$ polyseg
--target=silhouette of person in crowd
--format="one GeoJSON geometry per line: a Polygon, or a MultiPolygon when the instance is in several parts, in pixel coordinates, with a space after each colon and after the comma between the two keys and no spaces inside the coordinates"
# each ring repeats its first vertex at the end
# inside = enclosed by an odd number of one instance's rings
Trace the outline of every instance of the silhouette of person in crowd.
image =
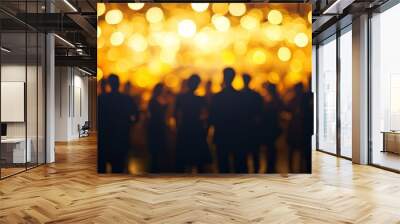
{"type": "Polygon", "coordinates": [[[310,105],[312,108],[312,103],[310,104],[310,101],[311,97],[304,92],[304,87],[302,83],[299,83],[294,86],[294,91],[295,95],[293,99],[289,102],[288,107],[291,114],[291,119],[289,123],[287,141],[289,145],[289,152],[288,156],[289,166],[291,172],[311,172],[311,161],[305,161],[312,158],[306,158],[308,153],[310,155],[311,147],[310,148],[311,143],[312,127],[309,126],[312,125],[312,113],[310,110],[310,105]],[[294,170],[293,163],[294,165],[293,156],[296,151],[300,154],[299,162],[300,166],[300,170],[294,170]]]}
{"type": "Polygon", "coordinates": [[[263,109],[263,99],[259,93],[255,91],[250,88],[251,76],[245,73],[242,77],[244,84],[244,88],[240,92],[240,109],[242,125],[240,129],[242,132],[241,136],[242,138],[242,149],[246,149],[252,156],[253,163],[254,167],[254,172],[258,174],[260,167],[260,162],[261,128],[261,121],[263,109]]]}
{"type": "Polygon", "coordinates": [[[168,106],[167,102],[164,96],[164,84],[158,83],[154,88],[151,98],[148,105],[147,137],[147,141],[148,147],[151,157],[151,173],[157,173],[162,172],[161,166],[163,157],[165,155],[167,147],[166,148],[167,141],[166,137],[167,133],[167,118],[166,114],[168,106]]]}
{"type": "Polygon", "coordinates": [[[102,119],[105,115],[106,106],[105,104],[107,93],[106,94],[106,89],[108,84],[107,80],[103,78],[99,81],[100,83],[100,92],[98,96],[98,119],[97,117],[98,133],[97,131],[98,137],[97,139],[98,143],[98,155],[97,168],[99,173],[105,173],[106,171],[106,163],[105,146],[109,144],[107,142],[109,137],[105,135],[104,131],[104,120],[102,119]]]}
{"type": "MultiPolygon", "coordinates": [[[[311,173],[312,169],[312,136],[314,132],[314,120],[313,95],[312,91],[309,89],[304,93],[304,97],[302,103],[302,110],[304,115],[303,119],[304,123],[304,136],[303,136],[305,143],[304,141],[303,156],[302,160],[304,163],[304,172],[307,173],[311,173]]],[[[310,79],[309,82],[309,86],[310,88],[311,81],[310,79]]]]}
{"type": "Polygon", "coordinates": [[[205,97],[208,107],[211,105],[213,95],[212,90],[212,81],[210,80],[208,80],[205,85],[205,97]]]}
{"type": "Polygon", "coordinates": [[[128,100],[132,106],[131,110],[132,109],[130,118],[131,124],[134,124],[138,122],[140,118],[140,111],[138,106],[135,100],[132,96],[131,94],[132,90],[132,85],[130,82],[126,82],[126,83],[124,86],[124,93],[127,98],[127,102],[128,100]]]}
{"type": "Polygon", "coordinates": [[[277,157],[276,146],[276,142],[282,131],[280,125],[280,114],[283,109],[283,103],[276,89],[276,84],[268,83],[263,86],[266,90],[268,95],[268,99],[265,104],[265,108],[263,114],[263,142],[267,149],[267,173],[276,173],[276,163],[277,157]]]}
{"type": "Polygon", "coordinates": [[[223,70],[224,80],[224,85],[222,90],[214,96],[212,101],[209,121],[212,126],[214,126],[214,142],[217,148],[218,166],[220,173],[228,173],[230,169],[229,157],[233,156],[234,168],[236,173],[247,173],[246,158],[246,152],[240,146],[241,141],[240,138],[241,131],[239,130],[241,125],[240,126],[241,119],[239,110],[240,108],[240,103],[238,99],[240,98],[239,92],[234,89],[232,85],[235,75],[235,69],[228,67],[223,70]]]}
{"type": "Polygon", "coordinates": [[[131,118],[133,111],[133,107],[132,102],[127,99],[126,95],[119,92],[119,88],[120,84],[118,76],[112,73],[108,78],[108,82],[111,88],[111,92],[104,97],[100,103],[102,105],[100,111],[101,121],[101,136],[106,136],[107,141],[103,142],[104,147],[100,147],[105,150],[106,161],[110,164],[113,173],[121,173],[125,171],[127,167],[127,157],[130,146],[130,138],[129,140],[130,132],[131,118]]]}
{"type": "Polygon", "coordinates": [[[211,156],[207,142],[207,131],[206,122],[203,115],[206,109],[206,102],[204,98],[194,94],[201,81],[200,77],[196,74],[193,74],[187,81],[186,86],[187,84],[188,91],[180,96],[177,100],[175,105],[177,126],[177,134],[176,167],[178,172],[184,172],[186,168],[196,167],[198,172],[205,172],[205,166],[211,162],[211,156]]]}

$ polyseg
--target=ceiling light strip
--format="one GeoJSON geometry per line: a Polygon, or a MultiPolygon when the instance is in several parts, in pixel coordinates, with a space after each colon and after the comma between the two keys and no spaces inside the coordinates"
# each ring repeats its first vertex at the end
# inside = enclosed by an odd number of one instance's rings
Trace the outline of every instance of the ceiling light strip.
{"type": "Polygon", "coordinates": [[[62,41],[66,44],[73,48],[75,48],[75,45],[65,39],[57,34],[54,34],[54,36],[58,38],[58,39],[62,41]]]}
{"type": "Polygon", "coordinates": [[[2,47],[0,48],[2,52],[3,51],[7,53],[10,53],[12,51],[6,48],[2,47]]]}
{"type": "Polygon", "coordinates": [[[64,0],[64,3],[68,5],[74,12],[78,12],[78,11],[68,0],[64,0]]]}

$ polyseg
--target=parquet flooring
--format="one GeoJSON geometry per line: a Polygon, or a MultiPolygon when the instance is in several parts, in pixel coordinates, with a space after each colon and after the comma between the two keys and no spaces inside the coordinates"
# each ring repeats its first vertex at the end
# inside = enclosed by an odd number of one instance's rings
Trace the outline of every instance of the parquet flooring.
{"type": "Polygon", "coordinates": [[[57,144],[56,163],[40,167],[0,181],[0,223],[169,223],[318,223],[400,223],[400,175],[368,166],[353,165],[350,161],[336,158],[316,151],[313,155],[313,175],[291,175],[284,177],[277,175],[254,175],[182,177],[176,176],[164,176],[134,177],[126,175],[97,175],[96,170],[96,140],[90,137],[66,144],[57,144]]]}

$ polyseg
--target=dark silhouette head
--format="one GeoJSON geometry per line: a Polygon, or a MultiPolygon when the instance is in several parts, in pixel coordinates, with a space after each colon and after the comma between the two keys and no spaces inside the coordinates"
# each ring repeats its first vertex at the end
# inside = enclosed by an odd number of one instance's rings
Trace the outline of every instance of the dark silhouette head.
{"type": "Polygon", "coordinates": [[[106,88],[108,83],[106,79],[102,78],[100,81],[101,94],[102,93],[106,93],[106,88]]]}
{"type": "Polygon", "coordinates": [[[111,91],[114,92],[118,92],[120,83],[118,76],[114,74],[111,74],[108,78],[108,82],[111,88],[111,91]]]}
{"type": "Polygon", "coordinates": [[[190,92],[194,92],[197,88],[199,85],[201,81],[200,76],[197,74],[192,74],[189,78],[187,82],[187,85],[190,92]]]}
{"type": "Polygon", "coordinates": [[[267,91],[270,95],[275,95],[277,93],[277,89],[276,84],[270,83],[265,83],[264,85],[267,91]]]}
{"type": "Polygon", "coordinates": [[[235,75],[235,70],[233,68],[229,67],[228,67],[224,69],[223,72],[224,79],[224,83],[226,87],[232,86],[232,83],[234,79],[235,75]]]}
{"type": "Polygon", "coordinates": [[[129,81],[125,83],[124,88],[124,93],[126,94],[130,94],[131,93],[132,85],[129,81]]]}
{"type": "Polygon", "coordinates": [[[159,83],[157,84],[156,84],[153,90],[152,94],[152,98],[156,98],[160,96],[163,92],[164,88],[164,84],[163,83],[159,83]]]}
{"type": "Polygon", "coordinates": [[[304,90],[304,86],[303,83],[300,82],[298,83],[294,86],[294,90],[297,96],[297,94],[302,94],[304,90]]]}
{"type": "Polygon", "coordinates": [[[244,82],[244,86],[245,88],[249,88],[249,85],[251,81],[251,77],[248,73],[244,73],[242,76],[243,82],[244,82]]]}

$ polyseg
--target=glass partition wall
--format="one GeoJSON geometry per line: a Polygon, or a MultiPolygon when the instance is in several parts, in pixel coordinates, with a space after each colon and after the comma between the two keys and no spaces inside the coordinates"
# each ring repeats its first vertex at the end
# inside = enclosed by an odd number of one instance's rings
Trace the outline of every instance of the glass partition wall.
{"type": "Polygon", "coordinates": [[[316,50],[316,56],[317,70],[316,68],[317,100],[316,104],[317,110],[317,148],[318,150],[350,159],[352,156],[352,99],[352,42],[351,25],[350,25],[318,44],[316,50]]]}
{"type": "Polygon", "coordinates": [[[45,63],[45,35],[32,27],[20,21],[17,17],[26,14],[25,12],[32,13],[38,12],[41,5],[39,1],[14,1],[15,5],[11,5],[7,0],[0,2],[0,48],[1,46],[0,67],[1,94],[0,101],[1,140],[0,149],[0,179],[4,178],[37,166],[41,164],[45,163],[45,71],[44,67],[45,63]],[[19,10],[16,14],[8,13],[3,6],[9,9],[14,6],[19,10]]]}
{"type": "Polygon", "coordinates": [[[398,42],[400,38],[400,33],[393,27],[397,27],[400,20],[400,3],[385,11],[373,15],[371,19],[371,66],[370,89],[370,138],[371,142],[370,155],[370,163],[382,167],[398,171],[400,171],[400,102],[399,98],[400,94],[400,65],[398,55],[400,51],[400,46],[398,42]]]}
{"type": "Polygon", "coordinates": [[[336,35],[331,37],[319,45],[318,50],[318,90],[319,88],[318,95],[318,149],[335,154],[337,146],[336,130],[336,82],[337,76],[336,67],[336,35]]]}

